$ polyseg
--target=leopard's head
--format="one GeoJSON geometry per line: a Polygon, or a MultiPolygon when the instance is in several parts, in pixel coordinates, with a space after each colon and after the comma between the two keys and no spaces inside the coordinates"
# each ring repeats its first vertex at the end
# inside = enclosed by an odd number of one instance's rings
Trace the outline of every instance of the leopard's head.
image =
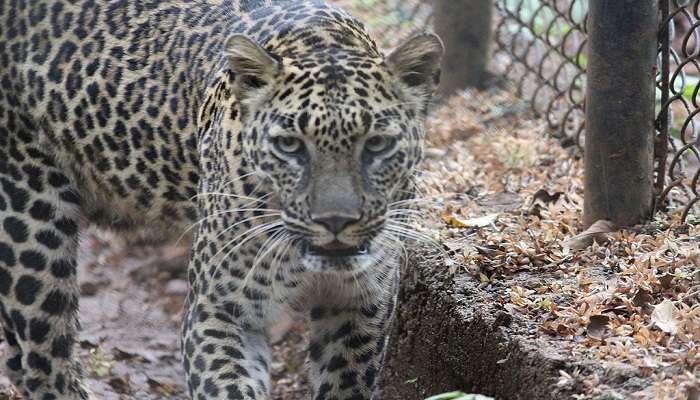
{"type": "Polygon", "coordinates": [[[396,218],[400,213],[394,210],[402,199],[410,198],[411,178],[422,154],[425,120],[428,104],[439,80],[439,67],[443,49],[440,39],[435,34],[421,34],[411,38],[387,56],[337,49],[304,57],[287,58],[277,55],[244,36],[234,35],[226,42],[225,50],[234,76],[233,88],[241,113],[241,131],[246,162],[269,181],[281,207],[284,228],[298,245],[303,265],[310,271],[355,271],[366,268],[383,255],[390,240],[398,238],[405,229],[396,218]]]}

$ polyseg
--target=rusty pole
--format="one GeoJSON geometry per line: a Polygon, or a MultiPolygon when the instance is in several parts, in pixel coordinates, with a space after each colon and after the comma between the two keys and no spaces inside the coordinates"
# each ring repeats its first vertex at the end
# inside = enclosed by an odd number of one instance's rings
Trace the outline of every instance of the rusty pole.
{"type": "Polygon", "coordinates": [[[443,96],[468,87],[484,87],[489,75],[486,71],[490,57],[490,49],[493,7],[493,0],[436,0],[434,4],[434,29],[444,42],[446,51],[443,59],[441,83],[439,91],[443,96]]]}
{"type": "Polygon", "coordinates": [[[619,226],[630,226],[648,219],[651,215],[653,203],[653,160],[655,73],[658,23],[657,18],[657,0],[590,0],[588,22],[588,79],[586,101],[585,178],[584,221],[587,227],[599,219],[607,219],[619,226]]]}

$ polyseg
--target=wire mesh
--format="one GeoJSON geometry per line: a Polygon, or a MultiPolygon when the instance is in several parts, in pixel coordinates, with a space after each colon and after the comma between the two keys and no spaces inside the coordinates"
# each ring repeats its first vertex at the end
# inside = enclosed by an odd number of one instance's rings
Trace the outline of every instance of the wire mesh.
{"type": "Polygon", "coordinates": [[[656,144],[656,189],[658,193],[658,206],[681,210],[683,220],[700,218],[700,94],[700,63],[698,59],[700,52],[700,0],[670,0],[660,2],[661,24],[659,34],[660,49],[659,54],[660,73],[657,80],[657,107],[658,113],[656,124],[658,134],[656,144]]]}
{"type": "Polygon", "coordinates": [[[553,135],[560,138],[564,146],[576,145],[581,149],[583,145],[584,115],[583,103],[585,98],[586,76],[586,30],[587,0],[496,0],[495,4],[497,11],[494,32],[495,46],[492,67],[495,72],[516,85],[518,93],[527,99],[536,115],[545,118],[553,135]]]}
{"type": "MultiPolygon", "coordinates": [[[[492,72],[516,89],[519,95],[527,101],[536,116],[543,117],[547,122],[550,134],[559,138],[565,147],[583,148],[585,124],[584,105],[586,85],[588,0],[493,0],[495,8],[493,56],[490,66],[492,72]]],[[[700,217],[700,0],[659,0],[659,11],[661,25],[659,31],[659,51],[656,100],[657,118],[656,123],[657,133],[655,149],[655,186],[657,193],[657,209],[681,210],[684,220],[700,217]]],[[[338,0],[360,13],[383,48],[390,48],[412,33],[430,28],[433,16],[432,3],[439,0],[338,0]]]]}
{"type": "MultiPolygon", "coordinates": [[[[526,97],[535,114],[546,119],[553,135],[562,139],[563,146],[575,145],[582,149],[584,122],[583,104],[585,96],[586,39],[585,30],[587,10],[587,0],[495,0],[496,16],[494,31],[494,53],[491,69],[495,74],[503,77],[505,81],[514,84],[519,95],[526,97]]],[[[379,41],[382,47],[391,48],[404,38],[415,32],[430,29],[433,17],[433,0],[346,0],[354,11],[364,16],[364,20],[379,41]]]]}
{"type": "Polygon", "coordinates": [[[388,49],[395,47],[402,40],[417,32],[431,30],[433,10],[431,0],[334,0],[334,2],[352,11],[354,15],[361,18],[381,47],[388,49]]]}

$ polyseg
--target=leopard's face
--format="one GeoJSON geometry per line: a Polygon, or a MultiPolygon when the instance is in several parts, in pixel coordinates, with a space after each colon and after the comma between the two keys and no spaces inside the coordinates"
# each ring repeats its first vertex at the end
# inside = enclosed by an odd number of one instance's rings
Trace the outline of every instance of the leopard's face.
{"type": "Polygon", "coordinates": [[[368,267],[384,254],[390,236],[381,233],[400,233],[403,229],[398,221],[392,222],[400,199],[406,198],[411,176],[421,157],[427,101],[435,85],[442,46],[434,35],[423,35],[412,40],[387,58],[364,58],[347,54],[342,59],[300,60],[283,60],[257,47],[263,62],[272,62],[271,76],[253,76],[239,73],[236,79],[241,100],[243,144],[247,162],[270,183],[280,204],[284,228],[298,245],[303,265],[310,271],[354,271],[368,267]]]}

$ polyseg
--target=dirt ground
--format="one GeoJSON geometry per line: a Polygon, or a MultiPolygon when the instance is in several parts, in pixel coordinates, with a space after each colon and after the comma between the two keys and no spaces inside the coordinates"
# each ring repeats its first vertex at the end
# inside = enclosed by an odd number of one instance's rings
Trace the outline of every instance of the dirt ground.
{"type": "MultiPolygon", "coordinates": [[[[89,230],[83,233],[78,270],[81,293],[80,314],[83,331],[80,336],[79,356],[86,367],[87,383],[96,398],[107,400],[128,400],[187,399],[179,348],[179,333],[184,296],[188,287],[185,279],[186,249],[170,246],[133,246],[108,233],[89,230]]],[[[305,376],[302,372],[304,359],[304,340],[300,325],[296,324],[275,347],[275,355],[272,365],[272,377],[276,384],[273,398],[295,400],[305,398],[305,376]]],[[[0,375],[0,400],[20,399],[4,376],[0,375]]],[[[6,345],[0,341],[0,352],[6,345]]]]}

